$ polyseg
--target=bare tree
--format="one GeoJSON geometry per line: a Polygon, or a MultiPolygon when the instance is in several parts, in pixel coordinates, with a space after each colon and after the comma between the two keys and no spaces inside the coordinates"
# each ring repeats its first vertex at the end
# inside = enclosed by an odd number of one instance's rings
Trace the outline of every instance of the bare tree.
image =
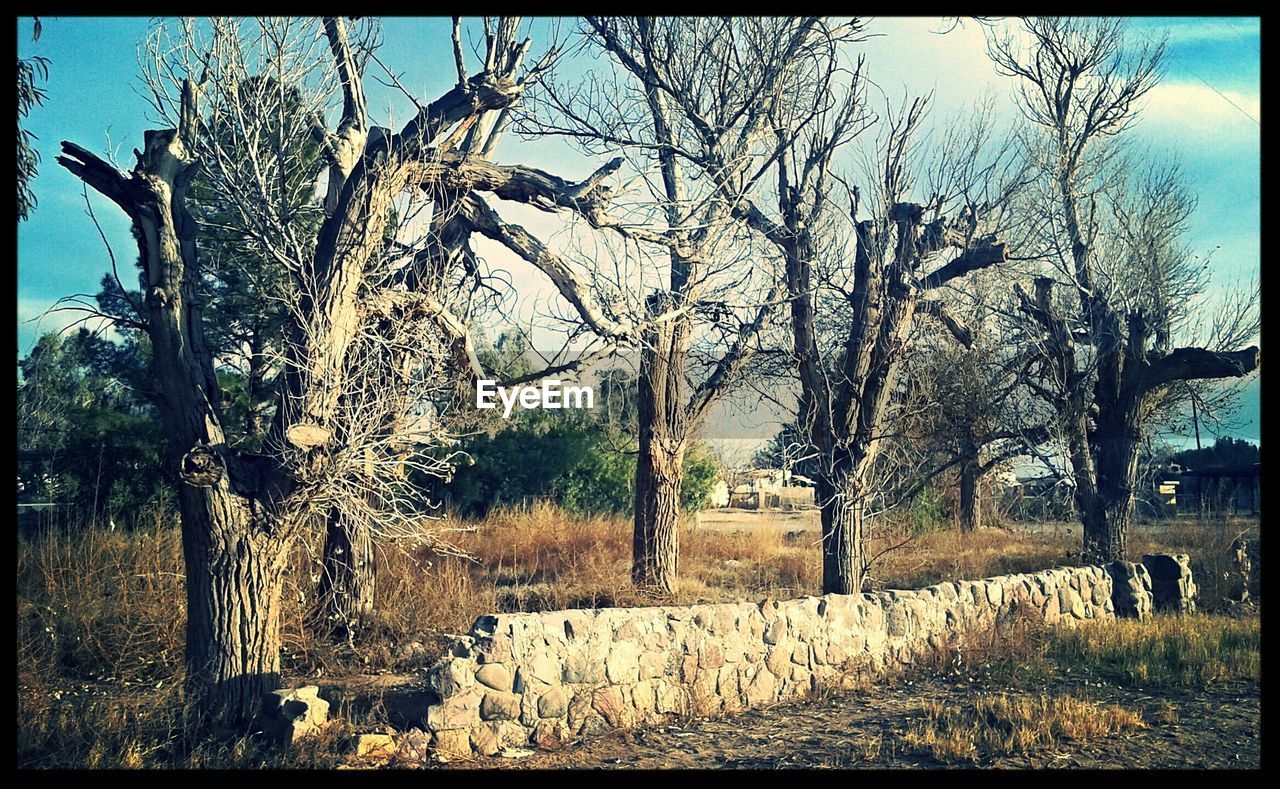
{"type": "Polygon", "coordinates": [[[1018,177],[1009,146],[990,146],[989,114],[983,114],[962,134],[947,135],[931,165],[923,167],[918,139],[928,100],[919,98],[888,114],[864,167],[867,195],[836,173],[835,157],[840,148],[872,122],[856,74],[847,86],[825,86],[827,112],[813,129],[802,130],[781,120],[775,124],[786,153],[777,160],[776,219],[753,204],[741,208],[754,227],[779,248],[785,258],[790,302],[794,357],[801,388],[799,418],[817,465],[817,496],[822,509],[824,593],[859,593],[868,561],[864,551],[866,509],[874,494],[873,473],[890,426],[901,366],[911,345],[916,315],[932,318],[966,344],[971,334],[939,300],[925,295],[965,275],[1006,261],[1006,246],[991,233],[1018,177]],[[907,202],[921,174],[930,198],[927,204],[907,202]],[[843,211],[837,206],[834,185],[843,186],[849,202],[843,211]]]}
{"type": "Polygon", "coordinates": [[[624,174],[643,196],[628,203],[625,192],[614,200],[615,214],[593,218],[592,225],[613,229],[623,242],[608,253],[619,269],[607,282],[608,264],[598,267],[594,285],[618,316],[612,322],[587,321],[598,335],[627,329],[640,347],[638,399],[639,449],[633,551],[633,582],[665,594],[674,591],[678,567],[677,529],[684,458],[691,436],[705,424],[710,406],[742,380],[760,355],[762,335],[786,298],[775,251],[748,230],[739,206],[743,196],[761,188],[779,149],[772,128],[773,109],[791,92],[814,92],[798,81],[803,66],[858,29],[813,18],[763,19],[587,18],[584,33],[588,45],[606,56],[610,65],[573,86],[550,86],[541,94],[551,112],[531,124],[539,133],[563,135],[590,153],[622,151],[624,174]]]}
{"type": "Polygon", "coordinates": [[[1039,187],[1028,192],[1025,254],[1046,260],[1049,273],[1036,279],[1033,295],[1019,289],[1020,310],[1028,320],[1027,341],[1035,351],[1027,362],[1039,394],[1056,409],[1073,471],[1076,505],[1084,527],[1084,560],[1105,561],[1125,558],[1127,527],[1133,511],[1136,464],[1144,432],[1160,402],[1183,387],[1178,382],[1243,376],[1258,367],[1258,348],[1239,348],[1257,335],[1257,309],[1251,298],[1227,306],[1201,346],[1174,347],[1175,339],[1192,339],[1186,329],[1205,287],[1204,272],[1180,241],[1194,202],[1168,168],[1150,168],[1125,153],[1122,136],[1136,122],[1140,100],[1156,85],[1165,50],[1163,43],[1139,42],[1126,36],[1124,21],[1027,17],[1013,30],[989,32],[988,51],[999,71],[1016,79],[1020,110],[1040,135],[1033,142],[1039,187]],[[1054,295],[1059,284],[1067,293],[1054,295]]]}
{"type": "Polygon", "coordinates": [[[263,692],[279,684],[280,597],[287,553],[303,525],[333,512],[369,524],[376,533],[405,535],[448,549],[438,533],[423,528],[402,470],[406,465],[428,475],[448,474],[447,465],[424,452],[404,457],[405,444],[441,445],[444,439],[428,403],[445,382],[444,364],[468,348],[460,322],[436,293],[449,276],[429,266],[446,230],[420,231],[407,251],[398,242],[415,227],[404,218],[448,189],[473,204],[476,191],[585,211],[598,206],[591,189],[530,168],[470,162],[457,147],[518,99],[549,59],[522,69],[527,42],[518,41],[513,20],[486,24],[484,67],[467,78],[459,57],[460,82],[431,103],[415,103],[418,112],[397,132],[369,125],[361,79],[373,42],[366,34],[353,41],[341,18],[315,23],[276,19],[178,22],[178,35],[154,38],[144,64],[155,109],[172,127],[149,132],[128,173],[74,143],[65,142],[58,162],[119,206],[131,218],[139,246],[144,302],[138,309],[151,342],[170,462],[177,471],[187,580],[187,691],[205,714],[233,722],[255,714],[263,692]],[[227,445],[221,397],[207,340],[201,284],[206,274],[195,231],[202,214],[190,197],[191,179],[202,168],[214,198],[231,214],[227,224],[260,255],[277,261],[291,277],[277,404],[261,452],[237,451],[227,445]],[[270,131],[319,140],[328,176],[318,231],[305,234],[293,219],[297,206],[285,193],[292,160],[270,131]],[[215,120],[237,125],[255,145],[233,152],[207,131],[215,120]],[[259,93],[239,89],[252,73],[272,76],[259,93]],[[336,128],[325,122],[332,95],[340,107],[336,128]],[[263,110],[289,114],[284,122],[262,120],[263,110]],[[393,213],[399,213],[401,231],[390,235],[393,213]],[[284,101],[284,92],[295,90],[302,101],[284,101]]]}
{"type": "Polygon", "coordinates": [[[1022,357],[997,320],[991,303],[1001,301],[996,291],[1008,282],[1000,269],[971,275],[966,288],[955,286],[943,297],[949,312],[966,327],[969,337],[940,336],[936,331],[916,342],[917,350],[906,362],[904,373],[907,383],[899,420],[898,441],[911,447],[898,462],[919,485],[937,475],[954,469],[959,488],[955,515],[960,531],[971,532],[982,526],[982,486],[989,473],[1017,456],[1029,454],[1052,439],[1044,406],[1038,403],[1021,380],[1022,357]],[[964,298],[944,297],[962,292],[964,298]]]}

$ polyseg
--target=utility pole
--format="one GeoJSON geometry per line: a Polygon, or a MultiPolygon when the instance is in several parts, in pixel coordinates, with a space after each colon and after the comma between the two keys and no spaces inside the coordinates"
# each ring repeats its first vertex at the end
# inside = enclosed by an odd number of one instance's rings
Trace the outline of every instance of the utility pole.
{"type": "Polygon", "coordinates": [[[1201,441],[1198,420],[1197,399],[1194,392],[1188,384],[1188,390],[1191,394],[1191,401],[1193,420],[1193,426],[1195,434],[1196,444],[1197,451],[1201,450],[1201,441]]]}

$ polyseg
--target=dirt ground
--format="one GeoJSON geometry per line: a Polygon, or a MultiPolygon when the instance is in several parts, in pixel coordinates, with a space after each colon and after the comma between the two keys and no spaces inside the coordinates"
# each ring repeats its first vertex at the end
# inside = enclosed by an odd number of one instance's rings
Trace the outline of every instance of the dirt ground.
{"type": "Polygon", "coordinates": [[[1068,743],[1028,754],[982,755],[975,760],[940,761],[902,741],[901,736],[921,716],[924,701],[954,703],[962,694],[1007,692],[1007,684],[989,678],[961,679],[928,678],[860,691],[840,692],[824,698],[655,730],[609,733],[573,743],[558,752],[540,752],[518,758],[491,758],[452,766],[475,768],[537,769],[820,768],[914,768],[971,767],[1019,769],[1060,768],[1258,768],[1260,764],[1260,691],[1255,683],[1233,683],[1203,690],[1152,690],[1103,686],[1085,679],[1063,679],[1031,692],[1069,693],[1140,712],[1147,726],[1139,731],[1079,744],[1068,743]]]}
{"type": "Polygon", "coordinates": [[[699,511],[695,516],[698,528],[715,531],[750,531],[756,529],[763,529],[821,533],[820,510],[814,509],[789,511],[785,510],[764,510],[760,511],[732,508],[699,511]]]}

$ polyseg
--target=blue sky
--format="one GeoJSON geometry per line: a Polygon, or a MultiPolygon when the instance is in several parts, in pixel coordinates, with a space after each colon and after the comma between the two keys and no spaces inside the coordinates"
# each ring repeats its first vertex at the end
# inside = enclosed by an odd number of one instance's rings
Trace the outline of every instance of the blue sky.
{"type": "MultiPolygon", "coordinates": [[[[66,325],[73,316],[51,314],[33,322],[61,296],[94,291],[110,264],[98,232],[86,215],[81,183],[55,163],[59,141],[66,139],[128,163],[145,129],[156,126],[139,91],[137,52],[152,20],[137,17],[93,18],[44,17],[41,41],[30,42],[31,20],[21,17],[16,24],[20,58],[38,54],[51,60],[46,105],[33,110],[26,126],[37,135],[42,162],[33,187],[40,204],[29,221],[19,225],[17,288],[17,352],[24,355],[40,333],[66,325]]],[[[1258,275],[1260,251],[1260,21],[1256,18],[1150,18],[1133,19],[1133,28],[1170,38],[1165,78],[1152,93],[1135,136],[1153,150],[1177,159],[1200,200],[1189,241],[1197,252],[1210,253],[1215,280],[1222,283],[1258,275]]],[[[925,18],[876,18],[870,24],[877,36],[862,44],[872,79],[890,97],[933,90],[936,113],[959,112],[985,90],[1003,97],[1010,85],[993,71],[983,52],[982,34],[972,23],[945,35],[937,35],[938,21],[925,18]]],[[[416,96],[435,97],[455,80],[446,18],[397,18],[384,20],[384,44],[377,55],[416,96]]],[[[522,160],[556,170],[567,177],[581,177],[597,166],[555,141],[524,143],[509,134],[497,151],[498,158],[519,148],[522,160]]],[[[136,252],[124,216],[104,199],[90,196],[100,222],[127,279],[136,252]]],[[[406,119],[409,108],[403,96],[373,79],[379,68],[371,65],[368,79],[369,109],[390,127],[406,119]]],[[[1234,435],[1258,440],[1259,386],[1256,380],[1249,386],[1234,435]]],[[[518,261],[503,262],[530,302],[547,287],[518,261]]],[[[549,221],[545,215],[512,209],[509,217],[536,232],[549,221]]],[[[539,19],[533,23],[535,50],[557,20],[539,19]]],[[[497,260],[506,253],[489,246],[479,251],[497,260]]],[[[591,67],[581,58],[567,65],[573,71],[591,67]]],[[[565,19],[561,32],[572,30],[573,22],[565,19]]]]}

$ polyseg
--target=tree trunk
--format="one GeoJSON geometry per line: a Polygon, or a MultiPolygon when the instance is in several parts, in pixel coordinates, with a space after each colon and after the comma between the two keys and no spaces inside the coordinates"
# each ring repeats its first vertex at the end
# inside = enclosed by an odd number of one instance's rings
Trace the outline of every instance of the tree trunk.
{"type": "Polygon", "coordinates": [[[960,530],[965,533],[971,533],[981,527],[981,507],[979,467],[976,461],[967,461],[962,463],[960,468],[959,507],[959,522],[960,530]]]}
{"type": "MultiPolygon", "coordinates": [[[[1093,452],[1096,459],[1097,479],[1095,498],[1082,514],[1084,533],[1084,562],[1095,564],[1127,559],[1127,532],[1134,508],[1133,487],[1136,475],[1139,444],[1136,438],[1136,428],[1131,424],[1107,427],[1106,438],[1098,438],[1093,452]]],[[[1111,420],[1099,419],[1104,423],[1111,420]]]]}
{"type": "Polygon", "coordinates": [[[860,492],[852,477],[838,471],[829,476],[822,474],[817,481],[817,491],[821,510],[823,577],[822,594],[859,594],[862,590],[864,557],[863,552],[863,513],[860,492]]]}
{"type": "MultiPolygon", "coordinates": [[[[643,332],[637,397],[639,440],[635,495],[636,499],[633,541],[633,583],[639,588],[670,594],[675,592],[678,563],[678,527],[684,455],[687,443],[684,366],[687,350],[687,326],[681,317],[660,322],[643,332]]],[[[668,311],[675,302],[669,294],[655,292],[647,300],[648,315],[652,318],[668,311]]]]}
{"type": "Polygon", "coordinates": [[[280,612],[288,539],[277,535],[278,530],[254,522],[245,501],[217,486],[204,488],[183,484],[180,495],[187,593],[186,694],[201,722],[241,726],[260,711],[264,694],[280,686],[280,612]]]}
{"type": "Polygon", "coordinates": [[[667,594],[675,593],[678,568],[678,528],[683,470],[684,446],[673,452],[649,442],[641,447],[637,465],[636,486],[636,508],[633,541],[633,582],[637,587],[667,594]]]}
{"type": "Polygon", "coordinates": [[[326,536],[323,552],[323,566],[319,589],[319,595],[324,622],[334,640],[352,641],[368,621],[374,610],[375,572],[374,547],[372,537],[367,527],[344,517],[336,510],[331,510],[328,518],[326,536]]]}

